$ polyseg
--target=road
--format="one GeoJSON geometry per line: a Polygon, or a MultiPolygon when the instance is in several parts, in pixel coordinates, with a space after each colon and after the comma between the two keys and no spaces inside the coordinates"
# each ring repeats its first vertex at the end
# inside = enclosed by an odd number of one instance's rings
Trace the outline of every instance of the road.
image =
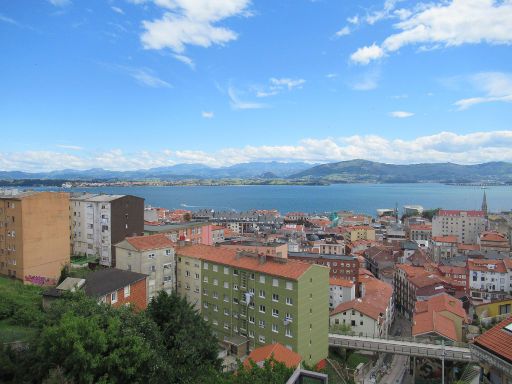
{"type": "Polygon", "coordinates": [[[401,383],[405,373],[408,368],[408,363],[409,359],[407,356],[399,355],[394,355],[391,364],[391,366],[387,374],[386,374],[380,379],[380,383],[391,384],[396,384],[401,383]]]}

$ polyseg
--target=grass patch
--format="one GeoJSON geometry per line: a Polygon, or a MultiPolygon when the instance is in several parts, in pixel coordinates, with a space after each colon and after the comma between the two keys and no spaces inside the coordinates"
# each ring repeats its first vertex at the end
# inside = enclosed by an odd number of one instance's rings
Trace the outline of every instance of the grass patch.
{"type": "Polygon", "coordinates": [[[8,324],[23,327],[35,327],[43,319],[42,302],[42,296],[43,288],[38,286],[28,285],[24,285],[21,281],[0,277],[0,321],[4,321],[8,324]]]}
{"type": "Polygon", "coordinates": [[[361,363],[365,364],[369,359],[368,357],[354,352],[350,354],[348,359],[347,362],[347,367],[351,369],[354,369],[361,363]]]}
{"type": "Polygon", "coordinates": [[[18,341],[28,341],[33,338],[36,332],[34,328],[20,326],[11,324],[9,320],[2,320],[0,323],[0,344],[18,341]]]}

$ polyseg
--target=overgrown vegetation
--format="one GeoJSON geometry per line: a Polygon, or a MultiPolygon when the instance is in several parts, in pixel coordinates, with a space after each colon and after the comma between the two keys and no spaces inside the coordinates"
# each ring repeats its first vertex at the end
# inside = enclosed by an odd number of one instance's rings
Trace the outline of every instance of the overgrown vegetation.
{"type": "Polygon", "coordinates": [[[2,318],[0,322],[0,333],[4,324],[9,324],[11,333],[15,331],[14,326],[22,326],[21,331],[31,331],[24,334],[14,334],[14,338],[20,337],[27,342],[25,348],[15,348],[3,343],[0,353],[0,382],[15,383],[167,383],[248,384],[285,383],[293,370],[272,359],[260,367],[254,364],[244,368],[240,363],[237,374],[223,373],[218,354],[218,340],[214,337],[210,327],[186,300],[175,294],[160,293],[150,304],[146,311],[136,312],[129,307],[115,308],[87,297],[82,293],[67,294],[52,304],[48,311],[44,312],[41,307],[41,288],[30,286],[6,279],[0,279],[0,293],[5,300],[1,301],[2,318]]]}

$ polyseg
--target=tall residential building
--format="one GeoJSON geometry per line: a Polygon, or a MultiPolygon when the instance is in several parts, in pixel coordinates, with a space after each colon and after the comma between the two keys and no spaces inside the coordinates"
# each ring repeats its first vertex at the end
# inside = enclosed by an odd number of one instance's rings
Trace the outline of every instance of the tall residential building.
{"type": "Polygon", "coordinates": [[[135,196],[127,195],[81,194],[71,196],[69,207],[69,220],[71,227],[71,250],[72,254],[98,257],[101,265],[112,267],[116,265],[114,244],[118,243],[128,236],[141,235],[144,230],[144,199],[135,196]]]}
{"type": "Polygon", "coordinates": [[[503,258],[503,260],[471,259],[467,259],[467,288],[473,301],[480,301],[487,302],[498,299],[502,299],[508,296],[512,291],[512,260],[508,258],[503,258]]]}
{"type": "Polygon", "coordinates": [[[327,357],[328,348],[329,284],[329,269],[322,266],[249,252],[213,246],[190,245],[176,248],[176,253],[178,260],[178,292],[189,296],[200,309],[204,319],[211,323],[214,331],[220,339],[226,342],[233,340],[241,344],[249,343],[251,349],[272,343],[280,343],[302,356],[307,364],[314,364],[327,357]]]}
{"type": "Polygon", "coordinates": [[[441,236],[457,236],[458,242],[464,244],[476,244],[480,233],[486,229],[487,220],[483,211],[442,210],[440,210],[437,215],[434,216],[432,224],[432,237],[441,236]]]}
{"type": "Polygon", "coordinates": [[[148,300],[151,300],[159,291],[164,290],[169,294],[175,289],[176,279],[176,275],[175,271],[176,267],[175,259],[174,244],[164,234],[155,234],[157,235],[129,237],[115,245],[116,249],[116,268],[141,273],[148,275],[148,300]]]}
{"type": "Polygon", "coordinates": [[[55,283],[63,266],[69,263],[70,258],[69,247],[69,194],[53,192],[19,192],[14,190],[0,192],[0,274],[17,278],[22,281],[40,285],[55,283]]]}

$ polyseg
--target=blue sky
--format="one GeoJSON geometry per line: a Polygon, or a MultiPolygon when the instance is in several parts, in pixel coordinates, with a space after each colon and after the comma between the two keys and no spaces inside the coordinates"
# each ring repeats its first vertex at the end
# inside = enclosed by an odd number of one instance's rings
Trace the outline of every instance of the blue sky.
{"type": "Polygon", "coordinates": [[[473,0],[417,1],[309,0],[28,0],[20,1],[0,0],[0,126],[9,139],[0,141],[0,169],[33,171],[68,168],[138,169],[182,163],[201,163],[218,166],[250,161],[296,161],[323,162],[360,158],[397,163],[450,161],[468,163],[497,160],[512,161],[512,49],[512,1],[473,0]]]}

